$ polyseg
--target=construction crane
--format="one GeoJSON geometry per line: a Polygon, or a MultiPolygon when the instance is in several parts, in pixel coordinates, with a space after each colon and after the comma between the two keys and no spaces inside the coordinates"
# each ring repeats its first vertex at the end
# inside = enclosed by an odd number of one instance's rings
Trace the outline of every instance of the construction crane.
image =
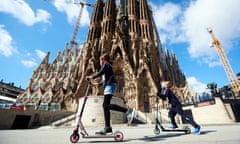
{"type": "Polygon", "coordinates": [[[76,42],[76,38],[78,31],[78,27],[79,29],[80,22],[82,15],[83,9],[85,5],[88,6],[94,7],[94,4],[91,4],[79,1],[81,2],[77,3],[80,4],[81,7],[80,8],[79,15],[78,16],[74,30],[74,33],[71,41],[71,45],[72,47],[77,44],[76,42]]]}
{"type": "Polygon", "coordinates": [[[235,77],[232,69],[228,60],[222,47],[221,46],[219,41],[215,36],[211,27],[208,27],[207,29],[213,40],[212,44],[211,42],[211,47],[212,47],[216,46],[215,47],[219,56],[221,60],[226,73],[228,78],[230,82],[230,84],[232,88],[232,90],[235,96],[239,96],[240,90],[240,85],[238,81],[237,81],[235,77]]]}
{"type": "MultiPolygon", "coordinates": [[[[75,3],[77,2],[72,2],[70,3],[76,4],[80,4],[80,9],[76,23],[74,30],[74,32],[71,42],[71,47],[74,47],[72,46],[77,45],[76,41],[76,37],[78,32],[79,24],[80,26],[80,21],[82,16],[83,10],[85,5],[88,6],[94,7],[96,5],[88,3],[80,1],[81,2],[75,3]]],[[[57,0],[44,0],[47,1],[49,1],[52,2],[57,0]]],[[[69,3],[69,1],[66,1],[66,3],[69,3]]]]}

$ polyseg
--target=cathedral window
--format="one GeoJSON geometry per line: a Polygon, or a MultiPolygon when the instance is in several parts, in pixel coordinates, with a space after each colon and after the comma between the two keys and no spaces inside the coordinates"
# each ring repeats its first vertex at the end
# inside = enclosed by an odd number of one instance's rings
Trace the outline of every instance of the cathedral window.
{"type": "Polygon", "coordinates": [[[49,90],[47,89],[51,88],[51,83],[48,83],[45,88],[45,90],[49,90]]]}
{"type": "Polygon", "coordinates": [[[38,86],[39,88],[39,84],[37,83],[32,86],[32,90],[35,90],[33,91],[37,90],[38,86]]]}

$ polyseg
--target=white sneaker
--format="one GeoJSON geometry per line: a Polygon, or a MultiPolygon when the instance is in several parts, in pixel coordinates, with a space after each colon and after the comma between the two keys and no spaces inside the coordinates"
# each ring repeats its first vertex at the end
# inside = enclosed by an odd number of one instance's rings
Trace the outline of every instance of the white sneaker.
{"type": "Polygon", "coordinates": [[[126,112],[127,116],[128,124],[129,126],[132,122],[135,114],[135,109],[128,109],[127,114],[126,112]]]}

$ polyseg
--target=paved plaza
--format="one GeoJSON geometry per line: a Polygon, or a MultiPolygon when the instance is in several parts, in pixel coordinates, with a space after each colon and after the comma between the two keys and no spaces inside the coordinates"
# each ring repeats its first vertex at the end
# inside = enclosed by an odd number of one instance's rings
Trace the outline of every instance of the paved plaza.
{"type": "MultiPolygon", "coordinates": [[[[135,126],[117,125],[113,125],[113,130],[121,130],[124,134],[124,139],[122,142],[118,142],[119,144],[123,144],[127,143],[132,144],[150,143],[155,144],[155,143],[170,144],[240,144],[240,124],[222,125],[203,125],[201,134],[199,135],[178,133],[172,132],[162,132],[157,136],[153,134],[154,125],[139,125],[135,126]]],[[[21,130],[0,130],[0,144],[71,144],[69,138],[72,133],[73,127],[63,127],[59,128],[45,127],[41,127],[41,128],[21,130]]],[[[80,140],[76,143],[88,143],[111,144],[116,143],[113,138],[89,139],[84,139],[80,138],[80,140]]],[[[97,131],[101,129],[101,127],[86,127],[89,134],[93,134],[97,131]]]]}

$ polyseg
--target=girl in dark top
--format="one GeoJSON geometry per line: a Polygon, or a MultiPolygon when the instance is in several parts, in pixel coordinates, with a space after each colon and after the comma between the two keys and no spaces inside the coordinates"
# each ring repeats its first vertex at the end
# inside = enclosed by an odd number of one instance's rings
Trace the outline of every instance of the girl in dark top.
{"type": "Polygon", "coordinates": [[[180,115],[191,124],[194,128],[194,133],[196,134],[200,134],[200,126],[189,116],[185,114],[182,108],[182,106],[175,94],[171,91],[170,87],[170,82],[168,81],[162,83],[162,93],[157,93],[157,94],[160,98],[164,100],[168,100],[169,104],[171,104],[171,107],[169,111],[169,116],[172,124],[171,128],[175,129],[178,128],[178,127],[175,121],[175,117],[177,113],[180,115]]]}
{"type": "Polygon", "coordinates": [[[90,76],[87,76],[87,79],[94,79],[103,75],[104,77],[102,82],[95,84],[96,85],[100,86],[101,84],[104,88],[104,97],[103,106],[105,122],[105,128],[102,130],[98,132],[95,133],[98,134],[103,134],[112,133],[112,129],[110,125],[110,118],[111,120],[110,114],[110,110],[113,110],[123,112],[127,114],[127,119],[129,124],[132,122],[134,114],[134,110],[133,109],[129,109],[122,107],[119,106],[115,104],[111,104],[111,101],[112,97],[115,93],[117,86],[117,85],[112,68],[112,64],[110,60],[110,58],[108,54],[103,54],[100,58],[100,64],[101,68],[100,71],[90,76]]]}

